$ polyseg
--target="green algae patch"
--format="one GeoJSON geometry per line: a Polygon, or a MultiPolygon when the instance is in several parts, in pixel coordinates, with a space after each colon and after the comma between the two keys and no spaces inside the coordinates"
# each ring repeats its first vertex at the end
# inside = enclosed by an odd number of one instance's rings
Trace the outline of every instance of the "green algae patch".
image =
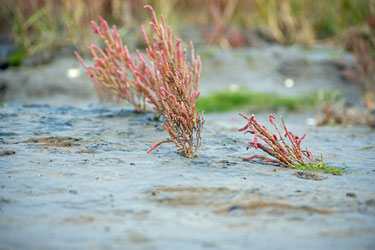
{"type": "Polygon", "coordinates": [[[375,148],[375,146],[366,146],[359,149],[361,151],[367,151],[374,150],[375,148]]]}
{"type": "Polygon", "coordinates": [[[206,112],[224,112],[239,108],[250,108],[253,110],[272,110],[285,109],[288,111],[295,111],[303,109],[316,107],[315,106],[318,100],[317,95],[313,95],[297,97],[285,97],[270,93],[257,93],[246,91],[237,91],[233,92],[225,91],[219,91],[207,96],[198,98],[196,105],[197,108],[206,112]]]}
{"type": "Polygon", "coordinates": [[[319,172],[331,174],[336,175],[341,175],[345,173],[344,171],[337,168],[329,167],[324,163],[311,163],[307,164],[299,165],[292,167],[299,170],[315,172],[319,172]]]}

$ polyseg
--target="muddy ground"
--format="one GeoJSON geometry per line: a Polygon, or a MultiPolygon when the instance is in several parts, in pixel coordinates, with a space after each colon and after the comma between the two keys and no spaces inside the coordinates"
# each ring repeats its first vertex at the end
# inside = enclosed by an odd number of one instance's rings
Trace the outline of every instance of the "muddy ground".
{"type": "MultiPolygon", "coordinates": [[[[164,144],[150,154],[145,153],[153,143],[168,136],[151,114],[141,115],[126,106],[98,105],[91,85],[83,76],[72,79],[66,78],[66,71],[75,64],[74,59],[66,58],[47,66],[3,72],[0,77],[7,85],[4,107],[0,109],[0,249],[233,249],[373,249],[375,245],[375,131],[365,126],[338,126],[316,127],[309,125],[316,115],[311,111],[296,113],[282,113],[288,126],[298,134],[308,133],[303,144],[318,156],[321,152],[328,166],[344,169],[346,173],[340,176],[321,173],[313,173],[254,162],[244,162],[240,159],[255,152],[245,149],[249,137],[236,131],[245,124],[237,111],[221,114],[207,114],[202,146],[197,159],[187,159],[178,155],[173,145],[164,144]],[[23,85],[15,77],[27,78],[23,85]]],[[[317,61],[289,66],[282,59],[294,49],[302,56],[302,49],[274,47],[282,53],[272,62],[273,53],[254,51],[237,52],[219,51],[208,59],[201,83],[202,95],[234,84],[261,91],[273,90],[286,95],[296,95],[312,90],[341,88],[355,104],[358,100],[356,92],[342,80],[340,71],[331,54],[315,53],[317,61]],[[252,72],[243,56],[247,54],[258,54],[252,60],[258,69],[252,72]],[[286,77],[293,77],[296,85],[289,89],[283,84],[286,77]],[[229,67],[219,61],[223,56],[232,63],[229,67]],[[268,85],[255,83],[264,80],[265,75],[269,75],[268,85]],[[261,67],[267,60],[274,63],[268,67],[261,67]],[[298,65],[302,68],[293,75],[285,72],[294,72],[298,65]]],[[[267,121],[268,113],[255,113],[260,122],[267,121]]]]}

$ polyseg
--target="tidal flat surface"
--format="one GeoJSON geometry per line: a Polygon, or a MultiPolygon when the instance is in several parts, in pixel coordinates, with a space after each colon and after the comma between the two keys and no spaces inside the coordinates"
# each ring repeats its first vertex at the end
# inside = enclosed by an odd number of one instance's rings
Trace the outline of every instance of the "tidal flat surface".
{"type": "MultiPolygon", "coordinates": [[[[156,141],[164,139],[168,136],[151,114],[141,115],[129,110],[111,106],[92,106],[84,108],[26,103],[7,103],[0,110],[0,249],[279,249],[375,249],[375,132],[368,127],[356,126],[315,127],[307,125],[306,120],[314,115],[307,113],[293,113],[285,117],[287,126],[298,134],[308,133],[303,145],[319,156],[321,152],[327,165],[342,169],[347,173],[340,176],[321,173],[312,173],[253,162],[243,162],[240,158],[257,153],[254,149],[245,150],[249,136],[236,131],[246,123],[236,112],[206,115],[206,125],[203,136],[203,144],[197,159],[187,159],[177,154],[173,144],[164,144],[150,154],[145,153],[156,141]]],[[[263,122],[268,120],[267,114],[257,114],[258,121],[263,122]]]]}

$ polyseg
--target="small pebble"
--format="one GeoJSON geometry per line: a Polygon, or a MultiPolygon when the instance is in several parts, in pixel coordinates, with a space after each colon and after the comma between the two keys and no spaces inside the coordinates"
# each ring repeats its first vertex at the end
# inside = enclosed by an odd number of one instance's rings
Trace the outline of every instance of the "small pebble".
{"type": "Polygon", "coordinates": [[[238,205],[235,205],[231,206],[228,210],[228,212],[232,212],[238,210],[242,210],[243,208],[243,206],[238,205]]]}
{"type": "Polygon", "coordinates": [[[346,193],[346,196],[352,198],[356,198],[357,197],[355,193],[346,193]]]}
{"type": "Polygon", "coordinates": [[[12,155],[16,153],[15,151],[11,150],[2,150],[4,151],[0,151],[0,156],[12,155]]]}

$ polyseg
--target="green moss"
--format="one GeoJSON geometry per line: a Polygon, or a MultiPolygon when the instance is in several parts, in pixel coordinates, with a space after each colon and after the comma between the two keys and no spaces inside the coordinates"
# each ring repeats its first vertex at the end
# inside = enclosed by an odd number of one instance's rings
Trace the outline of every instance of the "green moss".
{"type": "Polygon", "coordinates": [[[285,97],[279,96],[275,94],[269,93],[257,93],[246,91],[242,91],[231,92],[227,92],[222,91],[220,92],[216,92],[206,97],[202,97],[198,99],[196,104],[198,109],[207,112],[223,112],[232,110],[238,108],[250,108],[253,110],[276,110],[282,108],[288,111],[294,111],[299,110],[305,108],[310,108],[314,107],[318,100],[317,95],[313,95],[298,97],[285,97]]]}
{"type": "Polygon", "coordinates": [[[148,119],[148,120],[153,121],[161,121],[161,115],[159,114],[154,114],[153,117],[148,119]]]}
{"type": "Polygon", "coordinates": [[[306,171],[319,172],[327,173],[335,175],[340,175],[344,174],[344,171],[336,168],[329,167],[324,163],[308,163],[310,164],[298,165],[293,167],[293,168],[306,171]]]}
{"type": "Polygon", "coordinates": [[[10,66],[17,67],[21,65],[26,56],[26,50],[22,49],[18,49],[18,50],[11,54],[11,55],[8,60],[8,63],[10,66]]]}
{"type": "Polygon", "coordinates": [[[375,149],[375,146],[366,146],[361,148],[358,150],[365,151],[369,151],[375,149]]]}

